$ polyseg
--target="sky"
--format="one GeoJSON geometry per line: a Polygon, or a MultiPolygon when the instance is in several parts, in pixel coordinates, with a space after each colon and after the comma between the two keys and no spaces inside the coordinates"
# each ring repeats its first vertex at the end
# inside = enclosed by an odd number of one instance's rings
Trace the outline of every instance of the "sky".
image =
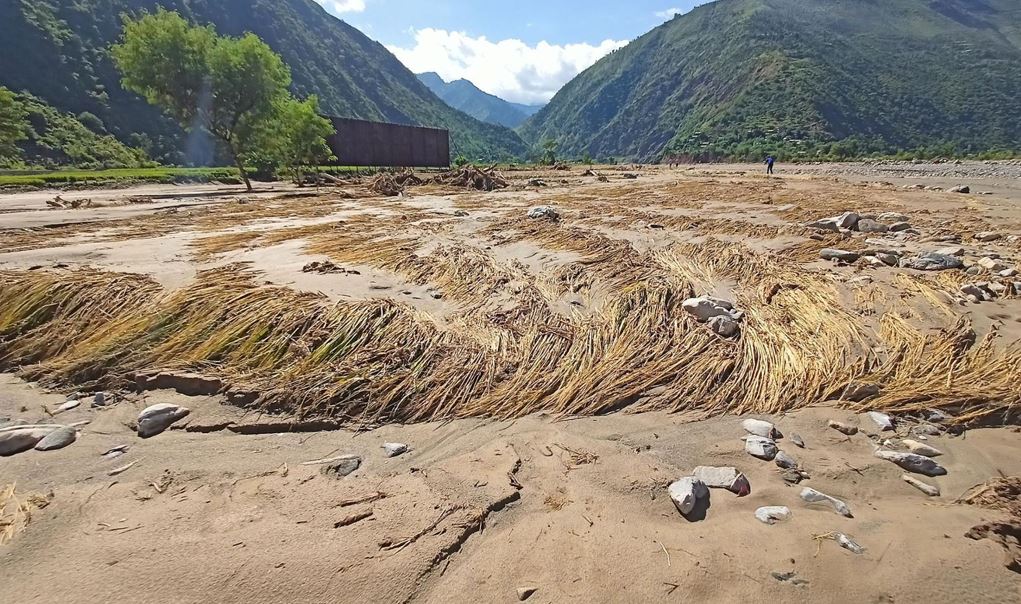
{"type": "Polygon", "coordinates": [[[499,3],[476,0],[315,0],[327,10],[383,44],[415,73],[434,71],[447,81],[466,78],[485,91],[510,101],[528,104],[544,104],[564,84],[603,56],[678,14],[682,14],[708,0],[633,0],[626,2],[603,0],[512,0],[499,3]]]}

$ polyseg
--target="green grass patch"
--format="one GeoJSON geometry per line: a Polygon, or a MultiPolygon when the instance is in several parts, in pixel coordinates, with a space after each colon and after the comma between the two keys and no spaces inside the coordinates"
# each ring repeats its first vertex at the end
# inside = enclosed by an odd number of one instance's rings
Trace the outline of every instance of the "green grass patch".
{"type": "Polygon", "coordinates": [[[0,187],[21,187],[30,188],[53,187],[74,187],[97,186],[123,183],[127,184],[144,183],[156,184],[173,183],[199,183],[216,181],[231,184],[240,183],[237,170],[233,168],[185,168],[157,167],[155,168],[120,168],[97,170],[66,170],[48,171],[36,170],[0,171],[0,187]]]}

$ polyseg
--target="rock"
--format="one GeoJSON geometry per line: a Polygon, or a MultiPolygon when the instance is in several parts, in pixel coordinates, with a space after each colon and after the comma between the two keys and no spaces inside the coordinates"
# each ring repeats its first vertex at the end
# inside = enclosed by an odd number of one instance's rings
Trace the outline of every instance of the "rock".
{"type": "Polygon", "coordinates": [[[900,258],[898,255],[889,253],[879,253],[875,255],[881,262],[887,266],[898,266],[900,258]]]}
{"type": "Polygon", "coordinates": [[[0,428],[0,456],[10,456],[31,449],[43,439],[53,432],[65,426],[57,424],[27,424],[0,428]]]}
{"type": "Polygon", "coordinates": [[[821,230],[837,232],[841,229],[837,225],[837,219],[833,218],[827,218],[805,224],[806,227],[821,230]]]}
{"type": "Polygon", "coordinates": [[[703,482],[692,476],[682,478],[671,484],[668,489],[669,495],[680,513],[686,517],[693,511],[699,500],[704,499],[709,496],[709,491],[707,486],[703,482]]]}
{"type": "Polygon", "coordinates": [[[532,178],[527,181],[526,186],[531,187],[544,187],[548,186],[544,180],[537,178],[532,178]]]}
{"type": "Polygon", "coordinates": [[[468,217],[469,213],[467,211],[463,210],[455,210],[454,214],[452,214],[456,217],[468,217]]]}
{"type": "Polygon", "coordinates": [[[852,263],[857,261],[860,256],[857,252],[843,250],[831,248],[826,248],[820,251],[820,257],[825,260],[845,262],[846,263],[852,263]]]}
{"type": "Polygon", "coordinates": [[[768,461],[772,461],[778,453],[778,448],[776,444],[772,439],[755,436],[748,436],[745,441],[745,448],[746,452],[755,457],[768,461]]]}
{"type": "Polygon", "coordinates": [[[935,253],[943,255],[959,257],[963,257],[966,252],[965,248],[958,246],[954,246],[941,249],[935,252],[935,253]]]}
{"type": "Polygon", "coordinates": [[[929,436],[939,436],[941,433],[940,429],[936,426],[929,424],[920,424],[912,428],[911,432],[918,435],[929,436]]]}
{"type": "Polygon", "coordinates": [[[762,522],[767,524],[772,525],[779,521],[784,521],[789,519],[792,515],[790,509],[784,506],[769,506],[758,508],[755,513],[755,517],[762,522]]]}
{"type": "Polygon", "coordinates": [[[59,414],[76,408],[81,405],[80,401],[75,399],[76,400],[69,400],[62,404],[55,410],[54,415],[59,414]]]}
{"type": "Polygon", "coordinates": [[[867,382],[851,382],[845,388],[841,396],[841,400],[856,402],[860,402],[876,396],[880,394],[881,388],[878,384],[867,382]]]}
{"type": "Polygon", "coordinates": [[[969,276],[976,276],[980,275],[984,272],[982,268],[977,265],[973,265],[967,269],[966,272],[969,276]]]}
{"type": "Polygon", "coordinates": [[[865,233],[884,233],[889,231],[889,227],[886,225],[876,220],[868,219],[860,219],[857,225],[859,231],[865,233]]]}
{"type": "Polygon", "coordinates": [[[944,255],[931,252],[927,252],[911,258],[902,259],[900,267],[918,270],[929,271],[937,271],[955,269],[959,269],[963,267],[963,262],[959,257],[944,255]]]}
{"type": "Polygon", "coordinates": [[[765,438],[772,439],[782,438],[782,436],[772,423],[763,420],[751,419],[747,419],[742,422],[742,428],[749,434],[765,438]]]}
{"type": "Polygon", "coordinates": [[[912,453],[904,453],[879,449],[875,451],[875,456],[881,459],[893,462],[900,467],[908,471],[932,477],[946,475],[947,471],[930,458],[912,453]]]}
{"type": "Polygon", "coordinates": [[[859,222],[860,218],[858,214],[854,212],[846,212],[835,219],[838,229],[844,229],[855,230],[855,229],[859,222]]]}
{"type": "Polygon", "coordinates": [[[978,301],[989,301],[993,299],[993,294],[977,284],[966,284],[960,287],[960,291],[965,295],[978,301]]]}
{"type": "Polygon", "coordinates": [[[847,504],[840,500],[811,488],[804,488],[800,495],[801,499],[807,503],[811,504],[818,503],[822,503],[831,506],[835,512],[849,518],[853,518],[851,511],[847,504]]]}
{"type": "Polygon", "coordinates": [[[167,403],[160,403],[149,407],[142,411],[138,417],[137,428],[138,435],[143,438],[148,438],[156,435],[169,428],[172,424],[188,415],[191,411],[184,407],[167,403]]]}
{"type": "Polygon", "coordinates": [[[889,230],[891,232],[902,232],[907,231],[912,229],[910,223],[902,221],[903,222],[897,222],[890,225],[889,230]]]}
{"type": "Polygon", "coordinates": [[[810,478],[807,473],[799,469],[795,469],[781,469],[779,473],[782,479],[787,483],[797,485],[802,481],[810,478]]]}
{"type": "Polygon", "coordinates": [[[725,317],[734,321],[739,320],[743,315],[739,311],[735,311],[731,303],[708,296],[700,296],[702,297],[693,298],[686,300],[682,303],[682,308],[701,322],[706,322],[715,317],[725,317]]]}
{"type": "Polygon", "coordinates": [[[128,445],[119,445],[109,449],[100,455],[108,459],[113,459],[118,457],[126,453],[129,447],[128,445]]]}
{"type": "Polygon", "coordinates": [[[839,545],[855,554],[860,555],[864,553],[865,549],[854,541],[852,538],[845,534],[841,533],[836,533],[835,539],[839,545]]]}
{"type": "Polygon", "coordinates": [[[1008,268],[998,272],[998,276],[1002,278],[1012,278],[1018,275],[1018,271],[1013,268],[1008,268]]]}
{"type": "Polygon", "coordinates": [[[795,459],[783,451],[779,451],[774,459],[775,464],[782,469],[797,469],[799,464],[795,459]]]}
{"type": "Polygon", "coordinates": [[[742,497],[747,495],[751,492],[749,480],[740,472],[736,468],[730,467],[716,467],[700,466],[695,468],[693,474],[694,478],[704,483],[707,487],[714,488],[721,488],[726,489],[742,497]]]}
{"type": "Polygon", "coordinates": [[[961,185],[949,189],[948,191],[952,193],[967,194],[971,193],[970,187],[966,185],[961,185]]]}
{"type": "Polygon", "coordinates": [[[994,232],[979,232],[974,235],[974,239],[981,242],[988,242],[995,241],[1002,238],[1002,234],[994,232]]]}
{"type": "Polygon", "coordinates": [[[899,222],[905,222],[908,220],[908,216],[895,212],[885,212],[877,215],[877,220],[884,222],[894,223],[899,222]]]}
{"type": "Polygon", "coordinates": [[[977,261],[978,265],[987,270],[993,272],[998,272],[1008,268],[1005,264],[996,259],[989,257],[984,257],[977,261]]]}
{"type": "Polygon", "coordinates": [[[543,219],[555,221],[559,219],[560,217],[559,213],[552,207],[547,205],[535,207],[528,211],[528,219],[543,219]]]}
{"type": "Polygon", "coordinates": [[[936,486],[930,485],[919,480],[905,473],[902,478],[905,482],[921,491],[931,497],[939,497],[941,493],[940,489],[936,486]]]}
{"type": "Polygon", "coordinates": [[[863,256],[861,260],[867,265],[875,268],[889,266],[877,257],[873,256],[863,256]]]}
{"type": "Polygon", "coordinates": [[[189,372],[162,371],[154,375],[136,375],[135,380],[138,387],[143,390],[170,389],[187,396],[212,396],[223,390],[224,384],[220,379],[189,372]]]}
{"type": "Polygon", "coordinates": [[[858,427],[846,424],[832,420],[828,421],[828,427],[829,427],[848,436],[852,436],[858,433],[858,427]]]}
{"type": "Polygon", "coordinates": [[[106,395],[104,392],[96,392],[93,398],[93,401],[91,405],[93,408],[106,406],[108,403],[106,395]]]}
{"type": "Polygon", "coordinates": [[[386,457],[390,458],[402,455],[409,450],[409,446],[407,444],[399,443],[384,443],[383,447],[385,452],[386,457]]]}
{"type": "Polygon", "coordinates": [[[889,415],[879,412],[872,411],[867,413],[868,417],[879,427],[881,431],[889,431],[894,430],[893,420],[889,415]]]}
{"type": "Polygon", "coordinates": [[[49,451],[63,448],[73,443],[77,437],[77,430],[73,427],[69,426],[65,426],[55,430],[46,436],[37,443],[34,448],[39,451],[49,451]]]}
{"type": "Polygon", "coordinates": [[[329,463],[323,466],[320,471],[324,475],[339,479],[347,476],[357,470],[360,466],[362,462],[361,456],[353,455],[345,455],[334,459],[329,463]]]}
{"type": "Polygon", "coordinates": [[[802,437],[797,433],[790,433],[789,440],[794,444],[800,448],[805,448],[805,443],[802,437]]]}
{"type": "Polygon", "coordinates": [[[909,439],[903,439],[902,444],[912,453],[931,458],[943,455],[943,452],[931,446],[909,439]]]}
{"type": "Polygon", "coordinates": [[[730,317],[722,316],[717,316],[712,318],[708,321],[708,325],[713,332],[722,338],[727,339],[736,337],[740,332],[740,327],[738,323],[730,317]]]}
{"type": "Polygon", "coordinates": [[[517,596],[519,601],[525,601],[538,591],[538,588],[532,587],[520,587],[516,589],[517,596]]]}

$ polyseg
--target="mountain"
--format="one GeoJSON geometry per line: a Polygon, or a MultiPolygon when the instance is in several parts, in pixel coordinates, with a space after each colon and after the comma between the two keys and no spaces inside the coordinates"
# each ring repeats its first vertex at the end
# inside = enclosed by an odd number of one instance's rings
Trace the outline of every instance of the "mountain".
{"type": "Polygon", "coordinates": [[[1021,22],[1021,2],[1011,0],[718,0],[675,18],[607,56],[569,82],[547,106],[517,130],[531,143],[554,138],[562,153],[648,160],[673,155],[707,159],[723,157],[759,159],[769,152],[787,157],[838,157],[909,150],[945,154],[1021,150],[1021,22]]]}
{"type": "Polygon", "coordinates": [[[449,128],[453,154],[475,159],[500,159],[523,154],[523,141],[511,130],[482,122],[444,104],[384,47],[328,13],[312,0],[37,0],[0,0],[0,84],[13,90],[29,92],[63,112],[74,114],[88,112],[99,118],[107,130],[122,141],[145,147],[158,159],[172,163],[181,162],[185,137],[177,126],[141,98],[122,89],[107,48],[120,37],[122,14],[137,15],[160,6],[179,12],[192,22],[214,25],[219,34],[240,35],[251,30],[282,56],[292,70],[293,90],[297,96],[318,95],[323,112],[338,116],[449,128]]]}
{"type": "Polygon", "coordinates": [[[533,106],[509,102],[481,90],[468,80],[460,79],[447,83],[436,73],[428,72],[417,75],[419,79],[450,106],[483,121],[514,129],[539,110],[542,106],[533,106]]]}

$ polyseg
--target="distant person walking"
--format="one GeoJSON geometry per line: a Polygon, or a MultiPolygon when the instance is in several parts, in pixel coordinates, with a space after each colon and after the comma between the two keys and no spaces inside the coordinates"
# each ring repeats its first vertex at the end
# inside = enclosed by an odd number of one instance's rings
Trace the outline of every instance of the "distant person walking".
{"type": "Polygon", "coordinates": [[[772,175],[774,172],[774,168],[775,158],[771,155],[766,158],[767,171],[767,175],[772,175]]]}

